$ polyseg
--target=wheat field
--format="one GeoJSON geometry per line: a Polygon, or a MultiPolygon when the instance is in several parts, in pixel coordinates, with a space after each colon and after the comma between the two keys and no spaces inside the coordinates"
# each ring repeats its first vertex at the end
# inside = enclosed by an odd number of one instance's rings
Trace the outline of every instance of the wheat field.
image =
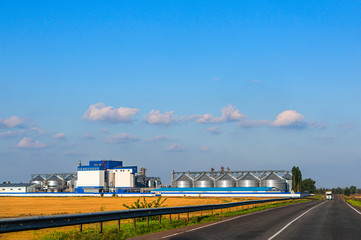
{"type": "MultiPolygon", "coordinates": [[[[0,197],[0,203],[1,209],[0,214],[0,218],[26,217],[31,216],[80,213],[106,211],[127,209],[122,204],[132,205],[139,197],[0,197]]],[[[247,198],[199,197],[168,197],[164,204],[166,207],[211,204],[215,204],[240,201],[253,200],[257,198],[247,198]]],[[[16,233],[0,234],[0,239],[34,239],[35,234],[39,236],[46,232],[54,230],[54,228],[50,229],[46,229],[33,231],[25,231],[16,233]]],[[[70,226],[68,227],[56,228],[56,230],[69,230],[78,226],[70,226]]],[[[158,199],[154,197],[146,197],[146,201],[152,201],[158,199]]]]}

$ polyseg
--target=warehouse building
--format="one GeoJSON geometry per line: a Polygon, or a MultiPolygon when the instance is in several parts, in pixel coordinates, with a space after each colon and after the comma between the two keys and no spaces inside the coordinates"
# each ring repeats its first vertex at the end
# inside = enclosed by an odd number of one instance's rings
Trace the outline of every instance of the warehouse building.
{"type": "Polygon", "coordinates": [[[35,184],[27,183],[10,183],[8,184],[0,184],[0,193],[20,193],[35,192],[35,184]]]}

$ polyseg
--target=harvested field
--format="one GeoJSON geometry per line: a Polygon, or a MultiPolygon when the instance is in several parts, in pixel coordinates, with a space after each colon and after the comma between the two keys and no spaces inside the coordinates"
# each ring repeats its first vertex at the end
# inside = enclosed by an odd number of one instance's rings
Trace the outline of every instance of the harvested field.
{"type": "MultiPolygon", "coordinates": [[[[1,207],[0,218],[32,216],[47,215],[80,213],[91,212],[108,211],[126,209],[123,204],[129,205],[136,201],[139,197],[0,197],[0,205],[1,207]]],[[[250,200],[257,199],[255,198],[218,198],[200,197],[202,198],[194,197],[168,197],[164,204],[168,207],[179,206],[199,205],[206,204],[214,204],[250,200]]],[[[146,201],[152,201],[157,198],[147,197],[146,201]]]]}
{"type": "MultiPolygon", "coordinates": [[[[0,213],[0,218],[22,217],[31,216],[80,213],[91,212],[108,211],[126,209],[123,204],[129,205],[135,202],[139,197],[0,197],[0,205],[2,209],[0,213]]],[[[177,206],[182,206],[225,203],[241,201],[254,200],[258,198],[225,198],[217,197],[213,198],[205,197],[168,197],[164,204],[168,207],[177,206]]],[[[46,232],[54,230],[54,228],[34,231],[27,231],[15,233],[0,234],[0,239],[34,239],[35,235],[39,236],[46,232]]],[[[58,230],[62,229],[66,231],[78,227],[76,226],[68,226],[70,227],[56,228],[58,230]]],[[[154,197],[146,197],[146,201],[152,201],[158,198],[154,197]]],[[[89,224],[89,226],[96,226],[96,224],[89,224]]],[[[116,224],[110,222],[107,224],[116,224]]]]}

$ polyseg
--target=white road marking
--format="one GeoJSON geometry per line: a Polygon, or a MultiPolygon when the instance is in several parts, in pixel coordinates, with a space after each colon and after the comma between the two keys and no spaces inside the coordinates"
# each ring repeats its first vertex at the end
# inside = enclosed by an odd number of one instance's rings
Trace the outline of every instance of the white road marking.
{"type": "Polygon", "coordinates": [[[180,232],[166,236],[161,237],[161,239],[170,237],[181,234],[182,233],[184,232],[180,232]]]}
{"type": "Polygon", "coordinates": [[[301,202],[303,203],[299,203],[288,205],[283,206],[274,208],[267,209],[251,213],[247,214],[245,214],[221,221],[220,221],[203,226],[186,231],[184,231],[169,235],[161,237],[161,239],[168,238],[177,235],[187,232],[191,232],[196,230],[208,227],[214,225],[229,221],[237,219],[242,217],[246,217],[252,215],[261,213],[269,211],[286,207],[291,206],[300,205],[298,204],[308,203],[306,202],[301,202]]]}
{"type": "Polygon", "coordinates": [[[361,213],[347,202],[344,200],[345,203],[351,208],[359,214],[361,215],[361,213]]]}
{"type": "Polygon", "coordinates": [[[286,225],[280,230],[272,236],[269,238],[267,239],[270,240],[274,238],[278,235],[288,227],[294,222],[296,221],[303,216],[315,208],[325,203],[324,201],[323,203],[321,203],[311,208],[305,212],[303,213],[293,220],[286,225]]]}

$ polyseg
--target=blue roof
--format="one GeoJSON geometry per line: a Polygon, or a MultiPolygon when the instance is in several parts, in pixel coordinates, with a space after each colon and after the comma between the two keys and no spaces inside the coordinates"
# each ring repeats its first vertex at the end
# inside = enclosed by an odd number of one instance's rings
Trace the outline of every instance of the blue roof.
{"type": "Polygon", "coordinates": [[[230,191],[245,192],[264,191],[262,192],[268,191],[272,189],[272,187],[232,187],[224,188],[220,187],[216,187],[214,188],[160,188],[152,190],[152,192],[223,192],[230,191]]]}

